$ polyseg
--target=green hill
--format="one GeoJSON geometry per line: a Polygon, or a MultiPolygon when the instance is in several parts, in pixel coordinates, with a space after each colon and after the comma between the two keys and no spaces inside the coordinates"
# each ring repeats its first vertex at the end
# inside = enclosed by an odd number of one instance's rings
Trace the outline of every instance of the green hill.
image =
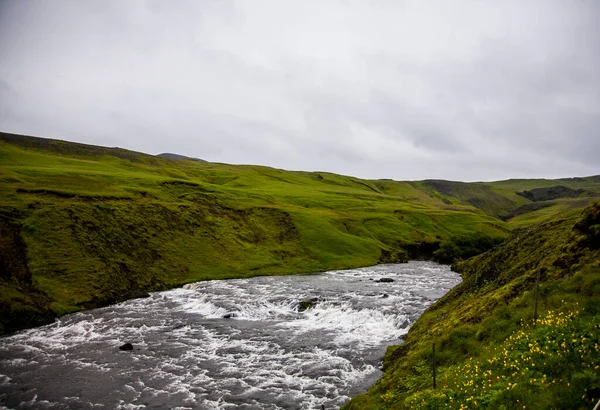
{"type": "Polygon", "coordinates": [[[511,409],[592,408],[600,398],[600,201],[589,205],[584,211],[571,210],[516,232],[501,246],[458,264],[454,268],[462,274],[464,281],[426,311],[410,330],[403,345],[388,349],[384,376],[368,393],[357,397],[347,405],[347,409],[468,408],[511,409]],[[540,319],[534,323],[535,285],[538,269],[540,273],[539,304],[540,319]],[[437,389],[433,389],[433,365],[432,346],[435,342],[436,348],[437,389]]]}
{"type": "Polygon", "coordinates": [[[529,180],[471,184],[442,181],[403,182],[387,180],[367,180],[321,172],[293,172],[258,166],[241,166],[169,159],[116,148],[110,148],[39,138],[0,133],[0,327],[4,332],[49,321],[57,315],[102,305],[199,280],[320,271],[423,258],[447,261],[472,256],[500,243],[515,229],[519,229],[569,209],[580,209],[600,192],[599,177],[555,181],[529,180]],[[546,201],[535,202],[518,193],[556,186],[586,191],[575,197],[542,196],[546,201]]]}

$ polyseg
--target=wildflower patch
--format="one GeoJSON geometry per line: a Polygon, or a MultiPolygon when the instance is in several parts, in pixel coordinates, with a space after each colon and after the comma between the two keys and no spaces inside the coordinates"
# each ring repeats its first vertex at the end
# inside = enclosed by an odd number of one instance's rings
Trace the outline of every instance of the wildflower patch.
{"type": "MultiPolygon", "coordinates": [[[[446,408],[464,409],[481,408],[591,408],[600,398],[600,316],[581,316],[577,304],[567,311],[551,311],[535,322],[522,322],[518,329],[500,346],[492,347],[476,360],[472,359],[463,364],[440,369],[440,390],[423,390],[407,397],[404,402],[405,407],[423,409],[446,408]]],[[[391,404],[394,400],[394,395],[388,393],[383,402],[391,404]]]]}

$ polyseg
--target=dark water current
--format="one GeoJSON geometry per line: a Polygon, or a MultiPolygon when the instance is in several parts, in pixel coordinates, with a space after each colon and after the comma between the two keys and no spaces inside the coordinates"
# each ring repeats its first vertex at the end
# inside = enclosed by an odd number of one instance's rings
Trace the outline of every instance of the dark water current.
{"type": "Polygon", "coordinates": [[[407,264],[379,266],[309,275],[201,282],[170,291],[155,293],[149,298],[129,301],[109,307],[66,316],[51,325],[24,331],[0,339],[0,408],[31,409],[289,409],[338,408],[352,396],[365,390],[380,376],[379,363],[388,345],[397,344],[410,326],[426,308],[459,282],[460,278],[446,266],[428,262],[412,262],[407,264]],[[315,306],[300,312],[298,301],[316,298],[315,306]],[[134,351],[120,351],[119,346],[126,342],[134,344],[134,351]],[[382,278],[392,278],[392,283],[376,282],[382,278]]]}

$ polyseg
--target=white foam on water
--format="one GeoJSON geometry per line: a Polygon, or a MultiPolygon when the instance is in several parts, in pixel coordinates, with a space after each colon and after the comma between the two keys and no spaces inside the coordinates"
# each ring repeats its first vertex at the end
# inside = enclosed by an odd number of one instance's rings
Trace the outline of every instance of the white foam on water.
{"type": "Polygon", "coordinates": [[[90,369],[90,368],[100,372],[109,372],[111,369],[104,365],[99,364],[94,362],[85,361],[77,358],[73,358],[69,360],[73,363],[77,369],[81,370],[86,369],[90,369]]]}
{"type": "Polygon", "coordinates": [[[4,360],[4,364],[5,364],[12,367],[18,367],[26,364],[31,363],[31,361],[27,359],[21,358],[16,358],[12,359],[6,359],[4,360]]]}
{"type": "Polygon", "coordinates": [[[360,344],[362,348],[378,345],[387,340],[396,340],[408,332],[408,327],[403,325],[406,321],[407,317],[403,315],[386,314],[377,309],[364,309],[356,310],[348,302],[338,305],[328,302],[323,302],[305,312],[304,318],[280,324],[277,326],[295,328],[299,332],[306,332],[316,330],[330,331],[335,333],[335,341],[339,346],[355,342],[360,344]]]}
{"type": "Polygon", "coordinates": [[[201,295],[198,298],[189,300],[188,302],[180,306],[179,310],[190,313],[195,313],[207,318],[221,318],[228,313],[226,309],[218,307],[211,302],[207,300],[209,296],[201,295]]]}
{"type": "Polygon", "coordinates": [[[38,400],[38,395],[36,394],[31,400],[22,402],[19,405],[20,408],[44,409],[52,409],[58,407],[59,403],[53,402],[46,400],[38,400]]]}
{"type": "Polygon", "coordinates": [[[116,408],[116,409],[121,410],[132,410],[143,409],[147,407],[144,405],[136,405],[131,403],[127,403],[122,400],[121,399],[119,403],[116,408]]]}
{"type": "Polygon", "coordinates": [[[262,300],[262,301],[255,303],[241,305],[237,314],[238,315],[233,317],[244,320],[258,321],[273,320],[279,320],[288,318],[297,313],[297,303],[291,300],[275,302],[277,301],[262,300]]]}
{"type": "MultiPolygon", "coordinates": [[[[226,396],[231,395],[251,398],[254,393],[263,392],[271,392],[277,396],[286,395],[305,408],[322,403],[322,398],[318,393],[327,392],[341,404],[348,398],[338,393],[340,389],[375,372],[373,366],[367,365],[360,368],[354,368],[349,360],[336,356],[334,352],[317,348],[304,352],[286,352],[276,344],[263,341],[232,340],[208,333],[205,339],[204,349],[195,349],[187,352],[186,357],[199,361],[206,360],[218,360],[223,366],[218,373],[222,375],[218,379],[202,377],[201,383],[205,389],[219,391],[226,396]],[[314,379],[304,375],[304,369],[314,369],[322,365],[325,376],[314,379]],[[245,390],[243,394],[233,394],[228,387],[236,384],[245,390]],[[318,394],[310,394],[311,390],[318,394]],[[232,377],[222,377],[228,375],[232,377]]],[[[199,379],[187,377],[177,378],[164,388],[172,393],[187,393],[198,385],[199,379]]],[[[153,372],[160,376],[162,371],[168,372],[171,366],[164,364],[158,372],[155,368],[153,372]]]]}
{"type": "MultiPolygon", "coordinates": [[[[411,321],[440,295],[459,282],[459,278],[445,267],[424,263],[388,265],[314,275],[201,282],[101,309],[67,316],[51,325],[25,331],[0,339],[0,355],[11,358],[0,363],[0,398],[5,385],[24,382],[15,380],[19,373],[36,365],[39,373],[59,364],[100,380],[116,377],[114,401],[94,400],[92,407],[106,405],[111,408],[140,409],[155,402],[168,407],[215,409],[260,408],[266,409],[338,407],[348,400],[349,390],[377,374],[376,364],[360,359],[384,350],[386,345],[397,342],[408,330],[411,321]],[[134,351],[122,352],[117,348],[126,341],[134,343],[134,351]],[[298,303],[303,300],[312,300],[312,307],[300,313],[298,303]],[[376,278],[393,278],[392,283],[376,283],[376,278]],[[93,354],[96,349],[108,354],[93,354]]],[[[35,396],[32,403],[24,401],[21,408],[50,406],[35,396]]],[[[63,394],[59,402],[79,407],[85,402],[72,397],[68,401],[63,394]]],[[[56,407],[58,403],[46,401],[56,407]]]]}

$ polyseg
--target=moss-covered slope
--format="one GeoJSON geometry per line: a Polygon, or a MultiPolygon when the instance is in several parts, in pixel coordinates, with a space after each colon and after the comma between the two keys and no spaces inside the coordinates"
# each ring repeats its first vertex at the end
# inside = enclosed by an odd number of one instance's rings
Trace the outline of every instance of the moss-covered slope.
{"type": "Polygon", "coordinates": [[[348,405],[348,409],[407,408],[536,408],[584,408],[600,398],[600,280],[600,202],[589,205],[584,211],[569,211],[544,222],[516,232],[503,244],[494,249],[456,265],[455,269],[463,274],[464,281],[425,312],[410,330],[403,345],[388,350],[384,377],[366,394],[357,397],[348,405]],[[539,303],[540,316],[547,318],[536,327],[531,326],[534,312],[534,290],[538,268],[541,280],[539,303]],[[437,349],[438,390],[432,390],[432,346],[435,342],[437,349]],[[560,323],[555,320],[559,316],[570,319],[560,323]],[[555,385],[553,389],[544,388],[543,383],[555,385]],[[545,349],[543,354],[535,348],[540,346],[545,349]]]}

